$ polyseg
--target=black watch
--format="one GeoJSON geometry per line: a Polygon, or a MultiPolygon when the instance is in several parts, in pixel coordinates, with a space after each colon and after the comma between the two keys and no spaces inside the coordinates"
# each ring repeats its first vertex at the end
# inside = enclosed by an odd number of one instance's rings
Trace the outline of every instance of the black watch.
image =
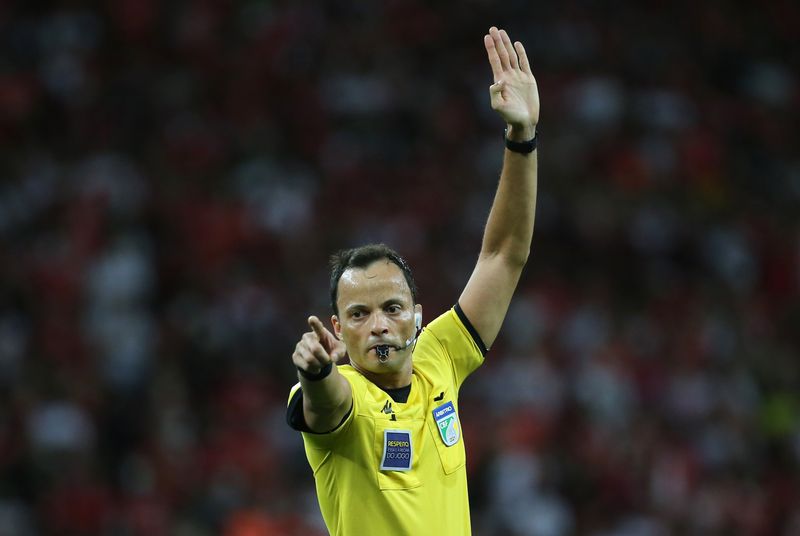
{"type": "Polygon", "coordinates": [[[522,142],[518,142],[508,139],[507,134],[508,129],[506,128],[503,135],[506,148],[513,152],[524,154],[528,154],[536,150],[538,138],[538,128],[533,138],[527,141],[522,142]]]}
{"type": "Polygon", "coordinates": [[[333,362],[328,362],[320,371],[316,373],[310,373],[303,370],[298,367],[296,367],[299,373],[305,378],[310,381],[319,381],[327,377],[332,371],[333,366],[333,362]]]}

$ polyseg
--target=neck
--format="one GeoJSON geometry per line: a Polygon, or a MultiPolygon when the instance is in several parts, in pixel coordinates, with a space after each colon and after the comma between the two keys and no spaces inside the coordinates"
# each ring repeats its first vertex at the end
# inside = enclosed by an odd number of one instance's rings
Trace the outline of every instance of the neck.
{"type": "Polygon", "coordinates": [[[384,389],[393,389],[405,387],[410,385],[412,376],[412,362],[409,357],[403,364],[399,370],[387,370],[384,372],[375,372],[367,370],[351,360],[351,365],[372,383],[384,389]]]}

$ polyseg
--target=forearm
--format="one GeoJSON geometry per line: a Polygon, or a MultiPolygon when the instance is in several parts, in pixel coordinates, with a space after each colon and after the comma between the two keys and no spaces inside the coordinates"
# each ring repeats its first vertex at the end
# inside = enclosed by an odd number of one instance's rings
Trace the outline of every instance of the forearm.
{"type": "MultiPolygon", "coordinates": [[[[481,251],[481,257],[501,256],[512,264],[524,265],[529,254],[534,225],[537,190],[537,177],[538,149],[528,154],[515,153],[507,149],[504,152],[504,161],[500,181],[485,229],[481,251]]],[[[508,133],[509,139],[516,141],[524,141],[534,138],[536,127],[516,128],[511,127],[508,133]]]]}
{"type": "Polygon", "coordinates": [[[307,424],[312,430],[322,432],[332,429],[339,423],[349,409],[352,397],[349,382],[337,371],[337,366],[333,364],[331,373],[323,379],[315,381],[305,378],[302,374],[298,374],[303,392],[303,412],[307,424]]]}
{"type": "MultiPolygon", "coordinates": [[[[537,186],[537,151],[522,154],[505,149],[502,173],[485,229],[480,255],[473,272],[459,299],[459,304],[487,347],[491,346],[499,331],[529,254],[533,231],[537,186]]],[[[525,142],[534,138],[540,108],[537,85],[524,47],[520,42],[512,43],[506,32],[493,26],[484,37],[484,43],[492,70],[494,82],[489,88],[491,105],[509,126],[508,137],[510,141],[525,142]]]]}

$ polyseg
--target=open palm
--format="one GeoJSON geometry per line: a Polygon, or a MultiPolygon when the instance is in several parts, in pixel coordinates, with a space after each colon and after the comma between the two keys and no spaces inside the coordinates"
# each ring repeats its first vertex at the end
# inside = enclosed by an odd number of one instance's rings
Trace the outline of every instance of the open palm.
{"type": "Polygon", "coordinates": [[[532,73],[527,55],[521,42],[512,43],[506,31],[492,27],[488,34],[484,36],[484,42],[493,74],[494,82],[490,88],[491,105],[510,126],[525,128],[535,127],[539,119],[539,96],[536,81],[532,73]]]}

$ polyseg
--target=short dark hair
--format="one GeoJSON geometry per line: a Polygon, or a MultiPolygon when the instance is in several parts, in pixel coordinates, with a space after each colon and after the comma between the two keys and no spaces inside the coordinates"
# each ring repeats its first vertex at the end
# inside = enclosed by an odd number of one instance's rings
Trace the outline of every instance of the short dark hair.
{"type": "Polygon", "coordinates": [[[331,306],[334,313],[338,315],[337,299],[338,295],[338,284],[341,277],[346,270],[352,268],[366,268],[377,260],[385,259],[397,265],[402,271],[411,293],[413,303],[417,302],[417,289],[411,269],[404,259],[394,250],[388,246],[382,244],[370,244],[354,248],[339,250],[330,257],[330,290],[331,306]]]}

